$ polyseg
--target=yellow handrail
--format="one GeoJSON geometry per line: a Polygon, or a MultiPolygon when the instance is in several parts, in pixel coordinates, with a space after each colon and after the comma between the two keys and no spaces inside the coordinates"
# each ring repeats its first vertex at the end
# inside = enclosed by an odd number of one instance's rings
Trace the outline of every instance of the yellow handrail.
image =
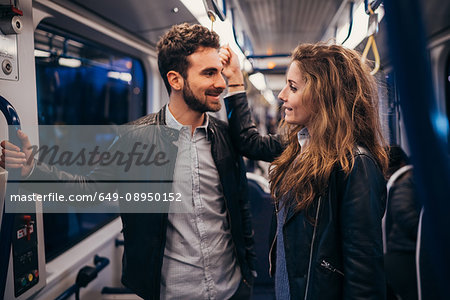
{"type": "Polygon", "coordinates": [[[371,47],[374,55],[375,61],[375,65],[374,69],[370,72],[371,75],[375,75],[378,71],[380,67],[380,58],[378,50],[376,44],[375,40],[374,35],[369,36],[369,37],[361,58],[363,63],[366,61],[367,55],[371,47]]]}
{"type": "MultiPolygon", "coordinates": [[[[367,43],[363,52],[362,55],[361,59],[363,63],[366,61],[367,55],[371,47],[374,55],[375,61],[375,65],[374,69],[370,72],[371,75],[375,75],[378,71],[380,67],[380,58],[378,50],[376,44],[374,36],[374,34],[373,34],[369,36],[367,43]]],[[[369,3],[368,8],[368,9],[371,15],[375,14],[374,13],[369,3]]]]}

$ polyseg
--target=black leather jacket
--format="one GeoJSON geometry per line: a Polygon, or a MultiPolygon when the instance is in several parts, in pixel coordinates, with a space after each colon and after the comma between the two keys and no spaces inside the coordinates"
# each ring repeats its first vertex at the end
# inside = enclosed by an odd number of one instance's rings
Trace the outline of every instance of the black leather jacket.
{"type": "Polygon", "coordinates": [[[388,205],[386,212],[386,224],[387,246],[387,252],[411,252],[415,253],[420,210],[420,204],[418,200],[412,170],[408,170],[398,178],[389,190],[388,205]]]}
{"type": "MultiPolygon", "coordinates": [[[[309,211],[309,215],[314,219],[315,226],[305,217],[304,212],[295,213],[292,207],[288,209],[283,230],[286,259],[291,299],[385,299],[385,279],[383,267],[383,258],[381,228],[381,222],[385,206],[386,191],[384,178],[374,159],[366,149],[359,147],[354,153],[355,163],[351,172],[347,177],[337,166],[330,176],[328,189],[324,196],[316,199],[315,204],[309,211]]],[[[281,153],[283,147],[278,136],[260,136],[251,120],[250,113],[244,93],[230,96],[226,102],[232,136],[241,153],[254,159],[272,160],[281,153]]],[[[276,250],[275,231],[271,235],[272,244],[270,253],[271,267],[270,271],[273,276],[276,250]]]]}
{"type": "MultiPolygon", "coordinates": [[[[244,282],[250,285],[254,281],[250,270],[255,270],[256,256],[253,248],[254,244],[249,203],[247,196],[247,182],[243,161],[233,147],[230,138],[227,124],[211,116],[207,127],[208,135],[211,139],[212,149],[212,156],[218,171],[223,190],[235,253],[243,276],[244,282]]],[[[166,230],[168,222],[168,213],[121,213],[123,226],[124,242],[124,248],[122,278],[122,283],[144,299],[159,299],[161,272],[166,239],[166,230]]],[[[37,165],[29,179],[66,180],[73,182],[73,188],[80,192],[91,192],[96,187],[92,183],[94,175],[82,176],[73,175],[60,171],[53,167],[44,164],[37,165]],[[90,179],[90,184],[84,184],[90,179]]],[[[165,125],[165,106],[158,113],[150,114],[129,124],[131,125],[165,125]]],[[[173,176],[174,160],[168,169],[169,176],[173,176]]],[[[152,136],[153,143],[160,143],[161,136],[152,136]]],[[[163,142],[167,147],[171,147],[172,143],[163,142]]],[[[104,179],[110,170],[102,173],[104,179]]],[[[159,178],[161,174],[148,174],[159,178]]],[[[176,141],[176,136],[172,137],[176,141]]]]}

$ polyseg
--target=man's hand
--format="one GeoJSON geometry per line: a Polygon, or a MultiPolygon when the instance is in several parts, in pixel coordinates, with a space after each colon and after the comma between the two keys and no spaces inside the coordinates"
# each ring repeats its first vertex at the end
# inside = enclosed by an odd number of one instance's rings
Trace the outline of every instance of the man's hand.
{"type": "Polygon", "coordinates": [[[22,131],[18,129],[17,134],[22,144],[23,153],[19,147],[5,140],[0,143],[1,148],[2,152],[0,159],[0,167],[5,169],[10,168],[15,168],[13,169],[21,168],[21,175],[24,177],[28,176],[31,172],[33,167],[34,159],[30,156],[32,155],[31,144],[29,140],[27,135],[22,131]]]}
{"type": "Polygon", "coordinates": [[[229,91],[233,91],[244,90],[244,85],[243,87],[244,81],[243,76],[241,71],[238,57],[231,49],[228,45],[220,47],[219,53],[223,67],[222,74],[227,78],[229,87],[229,91]]]}

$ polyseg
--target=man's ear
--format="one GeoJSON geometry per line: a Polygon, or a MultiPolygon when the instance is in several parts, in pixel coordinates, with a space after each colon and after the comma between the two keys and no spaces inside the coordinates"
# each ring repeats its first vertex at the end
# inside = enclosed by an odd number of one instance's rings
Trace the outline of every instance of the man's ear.
{"type": "Polygon", "coordinates": [[[179,91],[180,90],[183,88],[184,80],[180,73],[179,73],[175,71],[169,71],[167,74],[167,78],[169,83],[173,90],[179,91]]]}

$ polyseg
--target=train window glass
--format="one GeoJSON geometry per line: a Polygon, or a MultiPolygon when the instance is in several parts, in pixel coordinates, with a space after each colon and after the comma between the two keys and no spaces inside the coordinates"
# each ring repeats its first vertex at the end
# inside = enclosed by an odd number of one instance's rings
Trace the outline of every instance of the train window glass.
{"type": "Polygon", "coordinates": [[[35,32],[35,50],[39,124],[88,124],[92,125],[103,124],[122,124],[142,116],[145,112],[145,80],[142,64],[136,59],[112,50],[40,25],[35,32]]]}
{"type": "MultiPolygon", "coordinates": [[[[139,60],[90,41],[85,40],[45,25],[40,25],[35,32],[35,52],[38,108],[38,121],[40,125],[66,124],[71,125],[93,125],[124,124],[145,114],[146,106],[145,76],[143,67],[139,60]]],[[[117,214],[79,213],[61,214],[49,213],[44,215],[44,229],[46,260],[50,261],[118,216],[117,214]]]]}
{"type": "Polygon", "coordinates": [[[400,109],[395,88],[395,77],[393,72],[389,70],[381,70],[376,73],[375,77],[377,85],[378,93],[379,116],[381,125],[382,134],[385,140],[389,144],[396,144],[400,143],[400,109]]]}
{"type": "Polygon", "coordinates": [[[386,113],[388,110],[390,98],[389,97],[389,85],[388,78],[381,69],[375,76],[377,84],[378,92],[378,96],[379,114],[381,126],[382,134],[385,139],[389,141],[391,140],[391,129],[389,125],[389,119],[390,115],[386,113]]]}

